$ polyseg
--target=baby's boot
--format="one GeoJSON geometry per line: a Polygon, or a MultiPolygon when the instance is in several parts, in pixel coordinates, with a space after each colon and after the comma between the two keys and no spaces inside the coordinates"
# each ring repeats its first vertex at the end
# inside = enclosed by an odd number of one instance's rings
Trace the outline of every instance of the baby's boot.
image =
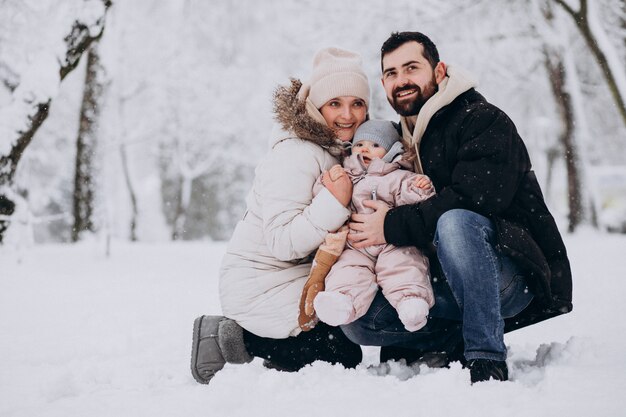
{"type": "Polygon", "coordinates": [[[420,329],[426,325],[429,309],[429,305],[424,299],[412,297],[403,299],[398,305],[397,311],[400,319],[407,330],[412,332],[420,329]]]}
{"type": "Polygon", "coordinates": [[[329,292],[323,291],[325,292],[320,292],[314,300],[314,306],[316,314],[320,320],[330,325],[335,326],[346,324],[354,320],[355,314],[353,305],[350,297],[342,293],[333,291],[329,292]]]}

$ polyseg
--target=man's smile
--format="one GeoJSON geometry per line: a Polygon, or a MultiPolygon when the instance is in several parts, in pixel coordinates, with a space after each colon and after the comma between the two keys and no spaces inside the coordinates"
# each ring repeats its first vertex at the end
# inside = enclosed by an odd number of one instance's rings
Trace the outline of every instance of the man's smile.
{"type": "Polygon", "coordinates": [[[405,98],[413,95],[418,93],[418,89],[414,88],[410,88],[412,89],[403,90],[401,91],[396,93],[396,97],[399,98],[405,98]]]}

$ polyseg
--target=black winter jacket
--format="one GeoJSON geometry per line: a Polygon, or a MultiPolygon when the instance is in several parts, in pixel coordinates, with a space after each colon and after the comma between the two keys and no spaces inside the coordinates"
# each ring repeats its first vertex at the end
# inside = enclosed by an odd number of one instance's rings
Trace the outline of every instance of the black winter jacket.
{"type": "MultiPolygon", "coordinates": [[[[529,287],[535,296],[533,303],[519,315],[506,321],[506,332],[570,311],[572,307],[572,277],[565,246],[555,222],[547,207],[531,165],[527,150],[512,121],[504,112],[487,102],[483,96],[472,89],[460,95],[451,103],[441,109],[431,118],[420,144],[420,158],[425,174],[431,178],[437,192],[433,197],[421,203],[397,207],[389,211],[385,220],[384,231],[387,242],[399,246],[414,245],[425,250],[431,245],[439,217],[448,210],[459,208],[473,211],[492,219],[498,231],[498,250],[514,259],[525,271],[529,287]]],[[[432,258],[433,275],[441,274],[437,260],[432,258]]]]}

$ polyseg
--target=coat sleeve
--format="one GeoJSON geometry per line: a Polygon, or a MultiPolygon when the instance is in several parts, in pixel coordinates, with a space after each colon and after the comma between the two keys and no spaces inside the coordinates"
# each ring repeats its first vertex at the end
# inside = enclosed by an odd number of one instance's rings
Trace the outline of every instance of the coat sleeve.
{"type": "Polygon", "coordinates": [[[433,240],[439,217],[447,211],[458,208],[470,210],[485,216],[497,215],[509,207],[524,174],[530,167],[527,151],[512,122],[502,111],[493,106],[482,103],[467,115],[459,127],[455,162],[451,169],[451,183],[439,190],[435,196],[421,203],[398,207],[389,211],[385,220],[385,237],[388,242],[398,246],[409,245],[424,247],[433,240]]]}
{"type": "Polygon", "coordinates": [[[257,172],[257,197],[261,205],[264,236],[269,249],[273,256],[282,261],[290,261],[306,257],[320,245],[329,231],[335,231],[348,219],[350,211],[339,203],[331,193],[323,187],[314,198],[313,187],[322,170],[321,162],[324,152],[315,145],[294,139],[281,142],[275,146],[264,163],[257,172]],[[322,156],[316,159],[316,152],[322,156]]]}
{"type": "Polygon", "coordinates": [[[322,183],[322,172],[317,178],[313,186],[313,195],[314,197],[318,195],[324,189],[325,189],[324,185],[322,183]]]}

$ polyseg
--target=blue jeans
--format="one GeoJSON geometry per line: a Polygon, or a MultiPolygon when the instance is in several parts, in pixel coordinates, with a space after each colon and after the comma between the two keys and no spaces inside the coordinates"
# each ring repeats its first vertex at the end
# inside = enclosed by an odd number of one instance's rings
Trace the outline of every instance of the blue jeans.
{"type": "Polygon", "coordinates": [[[442,270],[445,277],[433,277],[433,287],[435,295],[435,306],[430,310],[429,321],[425,327],[415,332],[408,332],[401,323],[395,310],[379,291],[366,314],[354,322],[341,327],[350,340],[361,345],[384,346],[395,346],[424,351],[451,351],[462,340],[464,344],[464,355],[467,360],[480,359],[505,360],[507,355],[504,340],[504,318],[515,316],[529,304],[533,297],[527,287],[522,273],[512,260],[496,251],[496,233],[492,220],[468,210],[454,209],[443,214],[438,221],[434,243],[442,270]]]}

